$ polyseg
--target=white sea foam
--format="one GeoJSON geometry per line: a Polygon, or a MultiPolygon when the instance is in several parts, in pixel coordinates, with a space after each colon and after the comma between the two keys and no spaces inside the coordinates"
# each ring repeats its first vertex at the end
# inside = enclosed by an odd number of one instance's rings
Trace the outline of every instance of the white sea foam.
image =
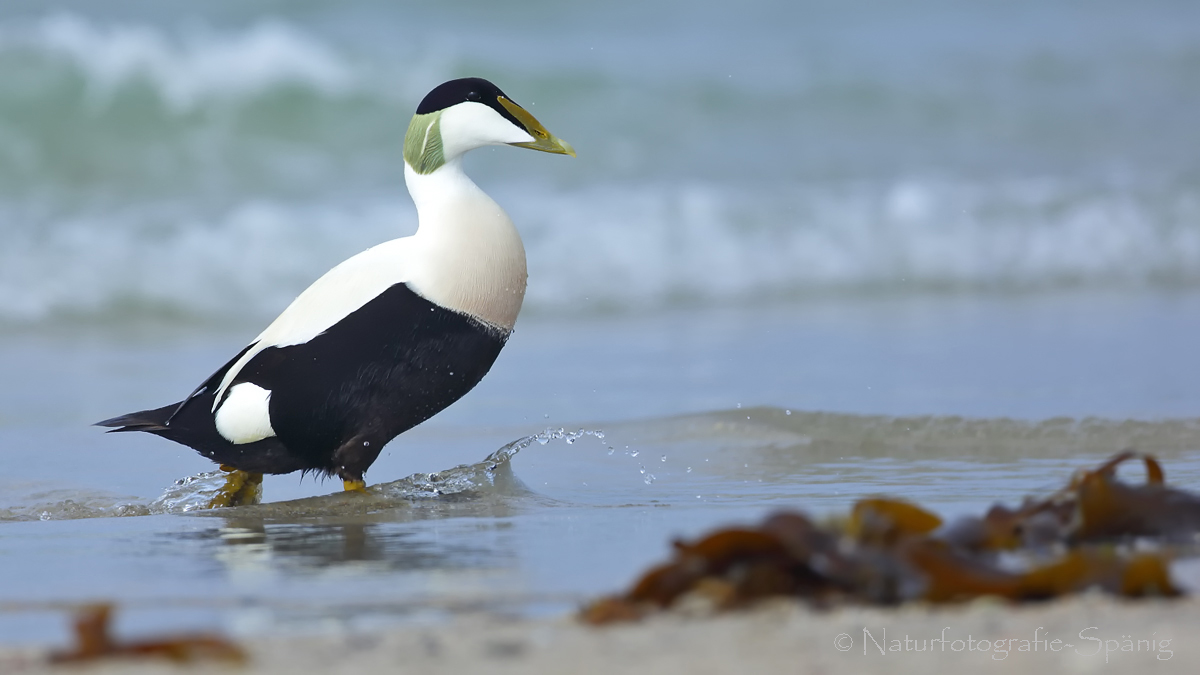
{"type": "MultiPolygon", "coordinates": [[[[1123,60],[1100,47],[1066,55],[1089,75],[1066,83],[1080,110],[1110,101],[1111,115],[1086,116],[1047,93],[1042,71],[1008,67],[1038,56],[1018,35],[1009,47],[977,54],[993,79],[969,78],[937,52],[922,53],[919,70],[872,68],[849,57],[862,51],[838,44],[817,50],[846,68],[805,78],[771,70],[771,87],[746,86],[705,66],[633,77],[625,60],[565,61],[545,72],[504,65],[522,101],[553,95],[558,113],[543,120],[581,147],[577,163],[531,162],[513,179],[485,160],[477,178],[512,214],[526,240],[531,275],[526,310],[552,312],[765,300],[815,293],[944,289],[1039,289],[1200,284],[1200,186],[1176,116],[1162,114],[1168,101],[1183,109],[1194,93],[1189,42],[1149,50],[1143,60],[1123,60]],[[1112,102],[1110,70],[1145,89],[1112,102]],[[1110,155],[1128,158],[1112,170],[1093,161],[1110,155]],[[1028,166],[1051,167],[1031,179],[1028,166]]],[[[398,23],[349,44],[319,20],[305,25],[284,17],[209,26],[55,13],[31,20],[0,18],[0,76],[15,83],[0,92],[0,322],[35,322],[66,313],[101,318],[114,312],[167,312],[197,317],[235,316],[267,320],[328,268],[362,248],[413,231],[416,217],[399,181],[403,125],[428,84],[457,74],[457,48],[471,64],[487,63],[489,26],[453,23],[462,41],[433,39],[399,53],[387,46],[397,31],[436,36],[398,23]]],[[[691,44],[681,32],[664,37],[679,48],[691,44]]],[[[795,41],[771,28],[763,40],[795,41]]]]}
{"type": "MultiPolygon", "coordinates": [[[[1167,196],[1072,186],[1052,181],[981,184],[912,180],[889,185],[809,186],[746,190],[711,185],[627,186],[553,192],[508,185],[493,191],[508,206],[526,241],[531,274],[526,310],[563,312],[777,299],[822,292],[951,289],[1041,290],[1072,286],[1127,287],[1200,284],[1200,199],[1186,190],[1167,196]]],[[[188,315],[268,318],[328,268],[365,247],[415,230],[415,213],[405,194],[395,194],[357,203],[248,201],[210,219],[169,208],[134,208],[102,215],[92,212],[23,228],[4,222],[19,216],[0,213],[0,229],[17,232],[0,251],[0,320],[26,322],[63,314],[101,315],[115,308],[188,315]]]]}
{"type": "Polygon", "coordinates": [[[1119,191],[1083,192],[1055,183],[976,184],[906,181],[889,186],[805,187],[742,191],[695,185],[664,189],[599,190],[559,196],[553,204],[518,214],[532,242],[529,300],[533,306],[562,308],[579,305],[656,306],[679,300],[738,301],[834,290],[885,289],[899,292],[937,288],[987,288],[1033,290],[1073,285],[1120,286],[1200,283],[1200,200],[1187,192],[1170,199],[1142,198],[1119,191]]]}
{"type": "Polygon", "coordinates": [[[11,320],[34,321],[60,313],[95,315],[123,308],[205,316],[264,315],[282,310],[295,294],[332,265],[376,241],[402,234],[394,224],[405,221],[404,205],[397,202],[369,205],[362,209],[249,201],[210,221],[174,209],[136,208],[104,215],[90,213],[59,220],[10,239],[0,251],[0,317],[11,320]]]}
{"type": "Polygon", "coordinates": [[[70,13],[54,13],[37,21],[30,27],[5,27],[0,34],[0,50],[22,49],[63,58],[85,73],[94,96],[110,97],[119,87],[142,81],[156,88],[168,103],[180,110],[190,109],[203,99],[212,96],[243,95],[281,85],[299,85],[315,88],[328,95],[342,95],[353,91],[359,84],[355,66],[323,43],[290,26],[279,22],[264,21],[239,32],[224,34],[211,31],[195,31],[178,36],[146,24],[101,24],[70,13]]]}

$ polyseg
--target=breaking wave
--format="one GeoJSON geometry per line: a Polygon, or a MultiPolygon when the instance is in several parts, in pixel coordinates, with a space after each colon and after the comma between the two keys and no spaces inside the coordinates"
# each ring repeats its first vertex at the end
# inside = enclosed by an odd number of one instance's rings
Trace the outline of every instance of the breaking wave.
{"type": "Polygon", "coordinates": [[[782,186],[773,190],[745,190],[694,184],[663,189],[607,189],[557,196],[550,207],[536,212],[523,205],[517,209],[531,242],[529,296],[533,307],[654,307],[680,302],[737,302],[786,298],[825,292],[964,290],[1034,291],[1076,286],[1112,287],[1193,286],[1200,282],[1200,193],[1185,188],[1174,194],[1142,194],[1121,189],[1087,189],[1057,180],[989,182],[907,180],[889,184],[782,186]]]}
{"type": "MultiPolygon", "coordinates": [[[[529,104],[550,96],[581,154],[578,163],[531,162],[518,180],[483,152],[474,175],[511,212],[526,241],[531,275],[526,307],[531,312],[587,312],[781,300],[826,293],[1054,290],[1064,288],[1195,287],[1200,284],[1200,189],[1193,159],[1172,140],[1185,127],[1165,101],[1183,110],[1196,95],[1191,42],[1147,46],[1143,60],[1123,61],[1099,46],[1056,56],[1084,75],[1063,84],[1084,108],[1109,101],[1108,70],[1149,87],[1097,122],[1064,109],[1044,92],[1047,62],[1016,38],[1011,46],[986,58],[986,78],[970,77],[931,51],[931,68],[912,73],[850,59],[837,69],[808,68],[788,76],[786,93],[749,76],[743,84],[709,65],[631,72],[627,61],[565,62],[545,72],[508,62],[503,66],[529,104]],[[1096,152],[1129,156],[1125,171],[1093,167],[1096,152]],[[1000,130],[983,112],[1003,103],[1014,119],[1000,130]],[[959,125],[950,134],[942,117],[914,113],[938,109],[959,125]],[[1079,147],[1044,142],[1066,133],[1079,147]],[[931,156],[923,170],[901,159],[931,156]]],[[[69,318],[103,322],[140,317],[266,321],[325,270],[360,250],[414,230],[415,214],[401,183],[401,138],[413,104],[433,82],[479,70],[480,56],[449,41],[339,39],[334,31],[280,17],[221,27],[173,26],[54,13],[31,19],[0,18],[0,327],[69,318]]],[[[484,23],[460,27],[469,38],[489,29],[484,23]]],[[[687,46],[682,32],[662,38],[687,46]]]]}
{"type": "MultiPolygon", "coordinates": [[[[1033,291],[1071,287],[1193,287],[1200,283],[1200,195],[1185,188],[1173,194],[1083,188],[1049,180],[986,185],[960,182],[908,181],[889,185],[801,186],[755,191],[714,184],[607,187],[569,191],[507,186],[492,190],[519,223],[528,251],[530,278],[526,309],[533,312],[572,312],[785,299],[825,292],[919,292],[933,290],[1033,291]]],[[[211,215],[185,212],[184,207],[144,206],[50,218],[32,227],[15,227],[16,214],[0,212],[0,229],[8,232],[0,257],[0,322],[30,323],[63,316],[92,317],[141,315],[266,321],[328,268],[373,244],[413,232],[416,215],[405,193],[350,202],[253,200],[211,215]]]]}
{"type": "Polygon", "coordinates": [[[361,85],[354,66],[324,44],[281,22],[264,22],[232,35],[198,31],[178,37],[144,24],[98,24],[73,14],[57,13],[22,27],[8,27],[0,33],[0,59],[12,61],[21,58],[41,61],[42,68],[61,68],[63,76],[72,70],[82,77],[94,105],[112,104],[125,88],[148,86],[176,111],[187,112],[209,97],[244,96],[277,87],[296,86],[317,89],[327,95],[347,95],[361,85]]]}

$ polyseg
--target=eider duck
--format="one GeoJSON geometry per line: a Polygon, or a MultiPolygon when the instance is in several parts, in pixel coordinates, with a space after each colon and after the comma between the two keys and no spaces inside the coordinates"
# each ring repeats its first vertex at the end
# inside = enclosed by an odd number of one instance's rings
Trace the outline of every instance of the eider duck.
{"type": "Polygon", "coordinates": [[[306,289],[259,336],[182,401],[98,422],[116,432],[145,431],[191,447],[249,485],[261,484],[262,474],[284,474],[299,471],[342,477],[346,490],[365,490],[364,473],[391,439],[437,414],[471,390],[490,369],[512,331],[524,297],[527,277],[525,252],[518,233],[508,215],[463,172],[462,155],[475,148],[503,144],[574,156],[574,150],[492,83],[479,77],[448,81],[434,88],[419,105],[404,138],[405,180],[419,217],[416,234],[379,244],[339,264],[306,289]]]}

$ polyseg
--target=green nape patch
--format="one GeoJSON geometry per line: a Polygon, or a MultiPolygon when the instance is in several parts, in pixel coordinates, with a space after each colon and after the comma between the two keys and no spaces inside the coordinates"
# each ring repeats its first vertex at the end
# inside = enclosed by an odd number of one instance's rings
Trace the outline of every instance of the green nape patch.
{"type": "Polygon", "coordinates": [[[1200,496],[1167,486],[1162,466],[1153,457],[1124,451],[1094,470],[1077,472],[1066,487],[1044,499],[1028,498],[1015,510],[996,504],[981,517],[964,517],[946,527],[938,516],[909,503],[886,499],[860,499],[847,518],[820,525],[800,512],[777,512],[760,525],[719,530],[695,542],[676,541],[674,559],[649,570],[627,593],[596,601],[581,612],[581,619],[593,625],[634,619],[682,604],[720,610],[741,607],[766,597],[800,597],[821,606],[841,604],[894,605],[911,601],[950,603],[988,596],[1017,602],[1048,599],[1095,588],[1123,597],[1170,597],[1183,593],[1171,580],[1169,562],[1177,555],[1195,555],[1195,535],[1200,532],[1200,496]],[[1145,484],[1128,484],[1117,477],[1118,466],[1140,458],[1147,475],[1145,484]],[[1022,569],[1012,569],[1016,560],[1023,561],[1022,569]],[[1011,562],[1002,565],[1002,552],[1011,562]]]}
{"type": "Polygon", "coordinates": [[[414,115],[405,136],[404,149],[404,159],[419,175],[431,173],[445,163],[440,125],[441,110],[431,113],[414,115]]]}

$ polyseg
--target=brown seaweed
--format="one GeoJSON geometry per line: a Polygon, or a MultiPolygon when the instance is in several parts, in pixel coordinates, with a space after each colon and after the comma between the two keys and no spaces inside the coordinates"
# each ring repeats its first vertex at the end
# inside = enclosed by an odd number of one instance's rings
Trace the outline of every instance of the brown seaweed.
{"type": "Polygon", "coordinates": [[[676,540],[673,559],[646,572],[627,593],[598,600],[581,611],[583,621],[594,624],[634,620],[691,596],[701,598],[716,609],[735,608],[771,596],[803,598],[822,605],[837,601],[888,604],[917,600],[937,603],[960,602],[988,595],[1013,601],[1043,600],[1094,588],[1123,597],[1174,596],[1180,593],[1169,577],[1169,557],[1165,551],[1132,553],[1118,544],[1131,537],[1151,537],[1167,542],[1200,533],[1200,496],[1167,486],[1161,465],[1152,457],[1124,451],[1093,470],[1078,472],[1066,487],[1044,499],[1028,499],[1016,510],[995,504],[982,518],[965,518],[945,527],[939,516],[905,501],[877,498],[857,501],[848,519],[820,526],[799,511],[774,513],[759,526],[719,530],[691,543],[676,540]],[[1139,458],[1146,467],[1147,481],[1138,486],[1117,478],[1119,465],[1139,458]],[[1012,571],[1011,554],[1021,555],[1026,569],[1012,571]],[[1000,565],[1001,552],[1011,557],[1008,565],[1000,565]]]}
{"type": "Polygon", "coordinates": [[[54,663],[68,663],[87,662],[105,658],[159,658],[178,663],[189,663],[203,661],[218,661],[236,665],[244,664],[247,660],[246,652],[234,643],[220,636],[204,634],[172,636],[149,640],[126,642],[120,642],[111,637],[110,628],[113,606],[107,602],[80,607],[75,617],[74,628],[76,643],[73,649],[51,654],[50,661],[54,663]]]}

